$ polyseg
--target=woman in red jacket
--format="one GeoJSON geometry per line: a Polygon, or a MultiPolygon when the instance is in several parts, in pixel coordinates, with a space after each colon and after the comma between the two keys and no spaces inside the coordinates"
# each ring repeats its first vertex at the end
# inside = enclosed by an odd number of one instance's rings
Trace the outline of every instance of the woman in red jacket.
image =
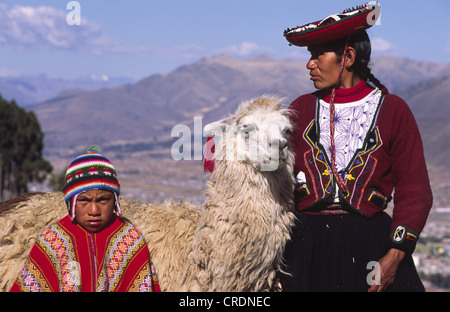
{"type": "Polygon", "coordinates": [[[286,271],[291,274],[281,278],[284,291],[424,291],[423,286],[417,273],[411,256],[420,233],[424,227],[432,202],[432,195],[419,130],[412,114],[406,103],[399,97],[389,94],[387,90],[372,74],[369,67],[371,48],[370,41],[365,29],[374,24],[380,9],[378,5],[370,5],[329,17],[321,21],[286,31],[285,36],[291,44],[308,47],[311,57],[306,66],[317,91],[297,98],[290,106],[293,111],[294,131],[291,142],[296,156],[295,171],[297,182],[295,197],[299,221],[290,244],[286,250],[286,271]],[[383,211],[391,199],[394,189],[392,218],[383,211]]]}

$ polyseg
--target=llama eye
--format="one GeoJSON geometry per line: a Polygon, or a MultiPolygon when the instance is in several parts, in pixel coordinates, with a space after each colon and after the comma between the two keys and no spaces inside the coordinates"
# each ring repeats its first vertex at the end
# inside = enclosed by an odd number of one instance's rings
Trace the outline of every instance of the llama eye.
{"type": "Polygon", "coordinates": [[[287,128],[283,129],[282,133],[285,134],[291,134],[293,132],[292,129],[293,128],[287,128]]]}
{"type": "Polygon", "coordinates": [[[240,127],[239,131],[246,133],[246,134],[256,129],[256,127],[252,124],[245,124],[241,126],[240,127]]]}

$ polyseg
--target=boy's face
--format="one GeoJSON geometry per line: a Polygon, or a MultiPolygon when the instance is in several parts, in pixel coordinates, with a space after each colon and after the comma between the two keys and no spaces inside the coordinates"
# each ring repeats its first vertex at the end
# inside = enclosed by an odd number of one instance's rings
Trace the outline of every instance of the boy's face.
{"type": "Polygon", "coordinates": [[[82,228],[89,232],[93,232],[94,233],[99,232],[105,228],[111,223],[114,211],[115,203],[115,196],[111,191],[103,190],[90,190],[78,195],[75,208],[75,219],[82,228]]]}

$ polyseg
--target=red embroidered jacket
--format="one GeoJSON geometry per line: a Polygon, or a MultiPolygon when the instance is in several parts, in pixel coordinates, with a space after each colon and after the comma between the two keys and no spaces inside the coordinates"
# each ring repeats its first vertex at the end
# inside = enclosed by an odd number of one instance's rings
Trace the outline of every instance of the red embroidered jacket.
{"type": "MultiPolygon", "coordinates": [[[[345,195],[339,190],[339,201],[348,209],[370,218],[376,213],[385,209],[395,188],[391,242],[392,247],[412,253],[419,235],[425,225],[432,202],[432,194],[424,156],[422,142],[416,122],[407,104],[399,97],[389,94],[382,94],[372,125],[367,134],[363,147],[356,152],[346,169],[347,176],[352,178],[345,180],[348,190],[345,195]]],[[[297,185],[295,194],[296,204],[299,211],[309,210],[310,211],[321,210],[333,202],[338,187],[333,178],[327,153],[319,142],[318,111],[319,92],[298,97],[289,107],[294,113],[292,118],[294,126],[291,142],[296,156],[294,169],[296,177],[301,171],[305,181],[297,185]]],[[[347,100],[353,101],[363,98],[372,90],[363,81],[356,88],[337,90],[335,103],[341,103],[347,100]]]]}

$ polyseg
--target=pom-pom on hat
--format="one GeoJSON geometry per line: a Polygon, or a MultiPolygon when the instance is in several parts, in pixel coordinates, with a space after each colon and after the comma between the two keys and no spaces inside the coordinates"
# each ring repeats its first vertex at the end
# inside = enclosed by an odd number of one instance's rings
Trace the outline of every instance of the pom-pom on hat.
{"type": "Polygon", "coordinates": [[[320,44],[338,39],[347,37],[371,27],[375,24],[380,14],[380,6],[377,1],[375,4],[368,4],[345,10],[341,13],[330,15],[322,20],[285,30],[284,35],[291,45],[302,46],[310,46],[320,44]]]}
{"type": "Polygon", "coordinates": [[[86,153],[75,158],[68,167],[65,178],[66,182],[63,191],[70,218],[73,221],[75,217],[75,206],[78,195],[89,190],[98,189],[102,189],[111,191],[114,193],[116,206],[116,214],[120,216],[120,207],[118,199],[120,192],[120,185],[118,181],[116,171],[112,163],[107,158],[100,154],[92,151],[94,150],[101,151],[97,146],[91,146],[86,153]]]}

